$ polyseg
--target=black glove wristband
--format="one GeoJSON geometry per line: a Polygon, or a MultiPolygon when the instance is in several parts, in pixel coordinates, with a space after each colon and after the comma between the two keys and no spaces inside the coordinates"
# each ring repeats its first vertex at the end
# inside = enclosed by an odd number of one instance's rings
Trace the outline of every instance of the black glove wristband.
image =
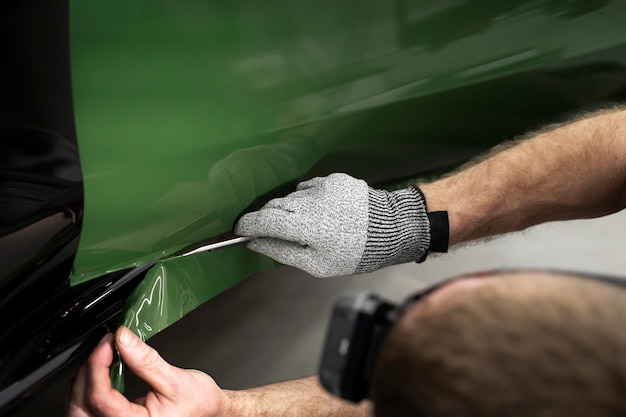
{"type": "Polygon", "coordinates": [[[449,226],[448,211],[436,211],[434,212],[426,212],[430,222],[431,240],[428,250],[435,252],[445,253],[448,251],[449,243],[449,226]]]}
{"type": "Polygon", "coordinates": [[[427,251],[422,258],[417,261],[419,263],[425,262],[428,251],[444,253],[448,252],[449,242],[449,220],[447,211],[441,211],[429,212],[427,203],[423,193],[419,187],[413,185],[412,187],[418,191],[425,203],[430,226],[430,244],[427,251]]]}

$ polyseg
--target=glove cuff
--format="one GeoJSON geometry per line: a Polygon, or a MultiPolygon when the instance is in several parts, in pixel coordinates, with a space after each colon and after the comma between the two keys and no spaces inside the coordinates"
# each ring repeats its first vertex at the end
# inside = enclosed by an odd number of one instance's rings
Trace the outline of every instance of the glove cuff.
{"type": "Polygon", "coordinates": [[[431,229],[423,193],[416,187],[390,192],[370,188],[368,194],[368,227],[367,240],[364,252],[355,272],[360,273],[369,272],[392,265],[415,261],[423,261],[431,244],[431,229]]]}
{"type": "MultiPolygon", "coordinates": [[[[449,220],[447,211],[441,211],[429,212],[427,209],[427,214],[430,230],[430,243],[428,248],[421,259],[419,259],[415,262],[421,263],[425,261],[427,257],[428,251],[447,253],[449,246],[449,220]]],[[[425,204],[426,204],[425,196],[419,187],[413,184],[410,188],[414,188],[418,192],[425,204]]]]}

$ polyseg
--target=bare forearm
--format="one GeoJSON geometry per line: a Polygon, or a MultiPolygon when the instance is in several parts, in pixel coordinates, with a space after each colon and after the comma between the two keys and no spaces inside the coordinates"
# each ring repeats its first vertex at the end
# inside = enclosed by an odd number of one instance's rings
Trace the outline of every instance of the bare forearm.
{"type": "Polygon", "coordinates": [[[302,416],[313,417],[318,416],[331,417],[335,416],[350,417],[365,417],[371,415],[371,407],[367,400],[357,405],[343,401],[325,391],[319,384],[316,377],[311,377],[240,391],[225,391],[227,400],[226,408],[223,413],[224,416],[235,416],[298,417],[302,416]]]}
{"type": "Polygon", "coordinates": [[[523,229],[533,225],[549,221],[596,217],[618,211],[626,207],[626,110],[600,112],[590,117],[540,134],[494,155],[479,163],[456,174],[430,184],[421,185],[427,200],[429,210],[448,210],[450,218],[450,245],[484,237],[523,229]]]}

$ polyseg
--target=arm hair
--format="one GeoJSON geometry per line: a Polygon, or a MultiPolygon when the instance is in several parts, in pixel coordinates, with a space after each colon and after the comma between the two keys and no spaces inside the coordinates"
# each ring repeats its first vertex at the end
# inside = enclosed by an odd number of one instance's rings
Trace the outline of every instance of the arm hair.
{"type": "Polygon", "coordinates": [[[450,244],[455,244],[504,233],[521,230],[543,222],[597,217],[616,212],[626,207],[626,109],[618,107],[585,115],[572,122],[552,126],[497,147],[487,154],[465,166],[459,171],[432,183],[420,185],[426,197],[429,210],[448,210],[450,218],[450,244]]]}

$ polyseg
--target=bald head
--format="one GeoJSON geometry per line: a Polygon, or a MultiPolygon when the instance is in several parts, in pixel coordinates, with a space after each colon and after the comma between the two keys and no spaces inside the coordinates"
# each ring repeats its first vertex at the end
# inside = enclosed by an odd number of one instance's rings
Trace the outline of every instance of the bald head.
{"type": "Polygon", "coordinates": [[[412,307],[392,330],[381,352],[372,384],[372,395],[378,415],[387,417],[416,415],[441,416],[566,416],[624,415],[626,401],[623,394],[626,390],[626,292],[613,286],[581,278],[543,273],[509,273],[495,276],[457,280],[441,288],[412,307]]]}

